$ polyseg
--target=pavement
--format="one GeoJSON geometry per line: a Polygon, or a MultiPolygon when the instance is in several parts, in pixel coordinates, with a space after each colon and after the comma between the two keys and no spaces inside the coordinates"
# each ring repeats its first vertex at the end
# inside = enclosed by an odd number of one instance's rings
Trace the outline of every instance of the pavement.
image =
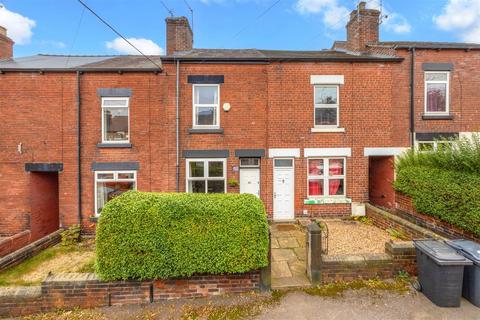
{"type": "Polygon", "coordinates": [[[302,226],[295,224],[274,224],[270,226],[271,234],[272,266],[272,288],[277,289],[311,286],[306,274],[306,233],[302,226]]]}
{"type": "Polygon", "coordinates": [[[291,292],[282,299],[280,303],[265,311],[255,319],[263,319],[314,320],[420,320],[480,320],[480,309],[463,299],[460,308],[440,308],[431,303],[423,294],[413,291],[406,294],[400,294],[395,292],[383,291],[356,290],[345,292],[342,297],[331,298],[327,297],[311,296],[301,291],[291,292]]]}

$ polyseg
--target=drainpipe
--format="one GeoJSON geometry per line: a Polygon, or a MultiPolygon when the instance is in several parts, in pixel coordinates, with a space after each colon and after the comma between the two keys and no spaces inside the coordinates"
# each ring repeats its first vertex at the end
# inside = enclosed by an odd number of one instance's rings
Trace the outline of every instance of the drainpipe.
{"type": "Polygon", "coordinates": [[[414,147],[415,137],[414,111],[414,104],[415,98],[414,100],[415,87],[414,89],[415,82],[414,78],[415,74],[415,47],[411,47],[413,48],[410,48],[411,58],[410,79],[410,136],[412,149],[414,147]]]}
{"type": "Polygon", "coordinates": [[[180,61],[176,59],[176,192],[179,192],[180,172],[180,151],[179,130],[179,118],[180,120],[179,113],[179,81],[180,61]]]}
{"type": "Polygon", "coordinates": [[[77,178],[78,188],[77,186],[78,192],[78,223],[81,229],[82,223],[82,190],[81,167],[81,103],[80,80],[81,72],[77,70],[76,75],[77,86],[76,90],[77,98],[77,159],[78,163],[77,174],[78,174],[77,178]]]}

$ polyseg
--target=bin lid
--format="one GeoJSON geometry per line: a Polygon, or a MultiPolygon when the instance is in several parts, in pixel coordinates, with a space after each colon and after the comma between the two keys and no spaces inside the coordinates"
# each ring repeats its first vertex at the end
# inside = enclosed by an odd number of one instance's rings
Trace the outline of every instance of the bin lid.
{"type": "Polygon", "coordinates": [[[461,239],[457,239],[455,240],[450,240],[446,241],[447,244],[456,249],[460,251],[465,256],[471,260],[478,265],[480,265],[480,244],[469,240],[461,239]]]}
{"type": "Polygon", "coordinates": [[[471,265],[472,263],[470,260],[459,254],[456,250],[449,246],[445,243],[437,240],[414,240],[414,244],[416,248],[432,258],[437,264],[442,265],[471,265]]]}

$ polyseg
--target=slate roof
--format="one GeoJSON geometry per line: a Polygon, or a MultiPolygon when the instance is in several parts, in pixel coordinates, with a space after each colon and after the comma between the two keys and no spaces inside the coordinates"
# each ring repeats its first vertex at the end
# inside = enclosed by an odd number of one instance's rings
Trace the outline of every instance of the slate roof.
{"type": "Polygon", "coordinates": [[[396,48],[409,48],[411,47],[427,49],[480,49],[480,44],[472,43],[445,42],[432,42],[410,41],[383,41],[376,44],[372,44],[368,46],[392,46],[396,48]]]}
{"type": "MultiPolygon", "coordinates": [[[[141,56],[76,56],[54,55],[48,55],[38,54],[40,55],[6,59],[0,59],[0,70],[48,70],[52,71],[85,70],[130,70],[143,69],[148,70],[159,69],[153,63],[141,56]]],[[[161,61],[159,56],[150,58],[161,66],[161,61]]]]}

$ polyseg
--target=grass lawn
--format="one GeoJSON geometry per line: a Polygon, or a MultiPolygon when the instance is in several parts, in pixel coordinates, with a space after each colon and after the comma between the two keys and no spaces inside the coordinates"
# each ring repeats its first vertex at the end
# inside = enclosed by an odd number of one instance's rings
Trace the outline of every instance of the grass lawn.
{"type": "Polygon", "coordinates": [[[94,272],[94,261],[95,257],[94,248],[94,239],[89,240],[85,240],[76,245],[68,247],[61,246],[60,244],[46,249],[35,256],[18,265],[0,272],[0,286],[27,286],[38,285],[46,278],[49,273],[90,272],[94,272]]]}

